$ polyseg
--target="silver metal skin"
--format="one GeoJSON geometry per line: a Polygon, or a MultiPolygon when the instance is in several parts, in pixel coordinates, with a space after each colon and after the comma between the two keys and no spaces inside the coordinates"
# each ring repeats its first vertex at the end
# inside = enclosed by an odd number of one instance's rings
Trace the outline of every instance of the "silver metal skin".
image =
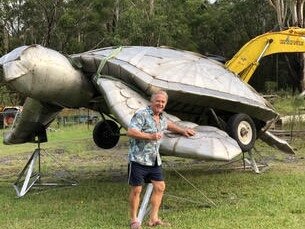
{"type": "MultiPolygon", "coordinates": [[[[215,127],[207,126],[200,126],[195,123],[187,121],[182,121],[177,117],[166,113],[167,118],[179,126],[192,128],[197,132],[194,136],[187,138],[180,135],[169,133],[171,132],[165,132],[164,136],[161,142],[160,151],[165,155],[175,156],[189,158],[193,158],[209,160],[221,160],[228,161],[240,154],[241,150],[236,141],[228,136],[228,134],[215,127]]],[[[139,109],[149,105],[149,101],[144,99],[141,95],[131,89],[121,82],[108,79],[100,78],[97,82],[101,92],[107,103],[112,114],[114,114],[123,127],[127,128],[130,121],[134,113],[139,109]]]]}
{"type": "Polygon", "coordinates": [[[73,55],[69,56],[81,69],[74,68],[66,57],[57,52],[38,45],[31,46],[23,46],[0,58],[0,65],[3,69],[4,79],[9,86],[28,97],[19,121],[16,125],[4,138],[4,144],[13,144],[27,142],[36,130],[34,122],[41,124],[46,128],[56,116],[63,107],[75,108],[84,107],[101,111],[113,115],[123,127],[127,127],[132,116],[136,110],[148,105],[150,96],[155,90],[164,89],[169,93],[169,99],[166,110],[168,118],[179,125],[191,127],[196,130],[196,135],[190,138],[166,133],[161,145],[161,152],[168,155],[209,160],[230,160],[243,152],[236,141],[225,132],[215,127],[208,126],[205,110],[210,107],[217,109],[222,113],[224,118],[236,113],[243,113],[247,114],[263,126],[277,118],[278,114],[269,103],[252,88],[226,69],[222,64],[195,53],[167,48],[145,47],[122,47],[114,56],[112,47],[73,55]]]}
{"type": "Polygon", "coordinates": [[[34,46],[23,46],[2,57],[0,63],[3,67],[4,75],[4,80],[8,83],[10,87],[28,97],[47,103],[49,103],[63,107],[76,107],[87,106],[89,101],[93,96],[93,87],[85,77],[81,71],[74,69],[67,58],[54,50],[49,49],[36,45],[34,46]]]}
{"type": "MultiPolygon", "coordinates": [[[[235,113],[242,113],[251,114],[250,116],[266,122],[275,118],[278,116],[271,104],[263,98],[249,85],[240,80],[239,77],[226,69],[223,64],[196,53],[186,51],[157,47],[153,47],[132,46],[122,48],[115,58],[109,59],[100,74],[109,75],[136,86],[147,95],[151,95],[155,91],[159,89],[164,89],[168,92],[170,100],[167,110],[173,109],[172,106],[178,106],[181,113],[185,108],[186,114],[188,110],[194,111],[200,116],[202,112],[202,107],[221,107],[223,110],[235,113]],[[200,110],[196,112],[196,108],[200,110]]],[[[97,71],[100,61],[111,54],[115,48],[110,47],[73,55],[71,57],[81,63],[83,71],[93,74],[97,71]]]]}

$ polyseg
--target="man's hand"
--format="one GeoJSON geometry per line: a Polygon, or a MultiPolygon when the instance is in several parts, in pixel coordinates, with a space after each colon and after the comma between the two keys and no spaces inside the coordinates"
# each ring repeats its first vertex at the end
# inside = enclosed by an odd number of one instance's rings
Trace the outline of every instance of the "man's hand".
{"type": "Polygon", "coordinates": [[[163,133],[159,132],[155,133],[152,133],[151,136],[151,140],[159,140],[163,137],[163,133]]]}
{"type": "Polygon", "coordinates": [[[184,128],[179,126],[172,122],[168,122],[168,130],[172,131],[172,132],[180,134],[186,137],[194,136],[196,132],[193,129],[189,128],[184,128]]]}
{"type": "Polygon", "coordinates": [[[182,135],[188,137],[194,136],[196,133],[193,129],[189,128],[185,128],[187,129],[184,129],[184,131],[182,135]]]}

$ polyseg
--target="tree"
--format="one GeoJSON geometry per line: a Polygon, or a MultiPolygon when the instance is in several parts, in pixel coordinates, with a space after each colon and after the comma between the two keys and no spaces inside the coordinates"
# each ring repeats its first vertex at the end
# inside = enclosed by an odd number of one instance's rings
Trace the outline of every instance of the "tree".
{"type": "MultiPolygon", "coordinates": [[[[278,25],[280,30],[282,30],[286,27],[293,26],[304,27],[304,6],[305,0],[268,0],[269,4],[273,7],[276,12],[278,25]]],[[[305,90],[305,77],[304,79],[305,71],[305,53],[299,53],[292,55],[285,55],[286,60],[290,71],[290,76],[292,80],[293,88],[294,93],[296,88],[301,92],[305,90]]]]}
{"type": "Polygon", "coordinates": [[[24,28],[24,26],[21,15],[23,4],[24,6],[24,1],[22,0],[2,0],[0,4],[1,17],[0,15],[1,23],[3,40],[3,44],[2,48],[4,53],[7,53],[11,48],[12,47],[18,46],[21,44],[22,36],[22,32],[24,28]]]}
{"type": "MultiPolygon", "coordinates": [[[[276,14],[272,14],[273,10],[269,1],[253,0],[217,0],[212,5],[210,0],[96,0],[0,0],[0,56],[21,45],[40,44],[64,53],[70,54],[108,46],[125,45],[169,46],[182,49],[199,52],[203,54],[215,54],[223,56],[228,59],[234,55],[244,43],[258,35],[272,29],[276,23],[276,14]]],[[[251,83],[256,89],[261,88],[266,77],[252,77],[251,83]]],[[[287,23],[289,11],[281,16],[283,22],[287,23]]],[[[266,65],[263,69],[271,69],[272,65],[266,65]]],[[[295,20],[290,19],[289,24],[293,24],[295,20]]],[[[285,4],[284,13],[289,5],[285,4]]],[[[296,8],[296,12],[301,11],[301,8],[296,8]]],[[[275,4],[275,0],[269,0],[275,4]]]]}
{"type": "Polygon", "coordinates": [[[86,51],[92,49],[113,45],[113,34],[116,28],[116,18],[120,16],[115,14],[115,8],[119,1],[119,0],[114,1],[110,0],[70,0],[65,6],[64,12],[59,21],[56,41],[60,44],[60,50],[69,53],[86,51]]]}
{"type": "Polygon", "coordinates": [[[197,5],[197,9],[190,18],[191,26],[194,40],[197,42],[199,51],[202,53],[208,52],[230,58],[238,51],[240,47],[248,41],[256,36],[266,32],[271,28],[274,17],[272,17],[271,10],[266,7],[269,4],[260,0],[219,0],[212,4],[207,4],[197,5]]]}
{"type": "Polygon", "coordinates": [[[188,14],[189,13],[188,9],[191,1],[181,0],[167,0],[152,1],[154,0],[146,1],[140,0],[128,1],[120,0],[120,15],[114,38],[115,44],[136,45],[145,45],[158,46],[162,45],[173,46],[178,48],[193,49],[188,47],[192,45],[192,36],[189,25],[188,14]]]}

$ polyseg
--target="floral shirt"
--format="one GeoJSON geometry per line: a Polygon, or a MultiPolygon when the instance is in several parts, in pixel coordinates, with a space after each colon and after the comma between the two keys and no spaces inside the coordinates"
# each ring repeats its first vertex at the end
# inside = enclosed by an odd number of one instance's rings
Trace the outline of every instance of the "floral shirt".
{"type": "MultiPolygon", "coordinates": [[[[137,163],[148,166],[154,166],[156,162],[159,167],[161,163],[161,158],[159,153],[160,141],[154,140],[142,140],[138,139],[130,138],[129,143],[130,143],[129,148],[129,153],[128,155],[129,161],[137,162],[137,163]]],[[[157,125],[153,118],[153,112],[150,106],[149,106],[144,109],[138,110],[133,116],[129,125],[129,128],[133,128],[146,133],[151,133],[162,132],[167,129],[167,120],[163,113],[160,114],[160,122],[158,126],[157,125]]]]}

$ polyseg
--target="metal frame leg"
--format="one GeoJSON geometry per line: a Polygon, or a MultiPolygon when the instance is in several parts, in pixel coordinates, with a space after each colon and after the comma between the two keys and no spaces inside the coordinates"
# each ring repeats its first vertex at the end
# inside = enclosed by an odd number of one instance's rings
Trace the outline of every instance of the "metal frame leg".
{"type": "Polygon", "coordinates": [[[75,180],[70,180],[72,181],[65,180],[65,183],[42,183],[41,180],[41,159],[40,161],[41,151],[40,144],[38,144],[38,148],[34,151],[27,163],[19,175],[16,181],[13,185],[14,189],[16,190],[17,196],[18,197],[22,197],[34,186],[58,186],[56,187],[63,186],[75,186],[79,183],[75,180]]]}
{"type": "Polygon", "coordinates": [[[252,150],[250,150],[248,151],[249,159],[248,158],[244,158],[244,161],[251,166],[251,167],[254,171],[255,173],[259,174],[260,172],[260,171],[254,158],[252,152],[252,150]]]}
{"type": "Polygon", "coordinates": [[[146,191],[143,198],[141,205],[139,210],[138,217],[137,217],[140,223],[141,225],[145,216],[148,212],[149,211],[148,206],[149,201],[153,190],[153,186],[152,183],[148,183],[146,187],[146,191]]]}
{"type": "Polygon", "coordinates": [[[19,175],[16,181],[13,185],[16,191],[18,197],[21,197],[25,195],[31,188],[36,182],[36,181],[40,179],[41,175],[40,170],[40,148],[34,150],[34,152],[30,158],[20,174],[19,175]],[[35,168],[36,162],[38,159],[38,171],[35,171],[35,168]],[[22,186],[20,189],[20,184],[22,184],[22,186]]]}

